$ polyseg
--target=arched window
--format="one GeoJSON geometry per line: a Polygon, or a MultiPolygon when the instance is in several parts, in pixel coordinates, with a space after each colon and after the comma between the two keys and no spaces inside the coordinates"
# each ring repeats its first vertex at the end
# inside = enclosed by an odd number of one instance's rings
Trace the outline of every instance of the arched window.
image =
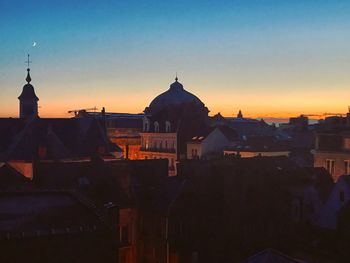
{"type": "Polygon", "coordinates": [[[171,123],[168,121],[166,121],[165,124],[166,128],[166,132],[171,132],[171,123]]]}
{"type": "Polygon", "coordinates": [[[146,116],[143,120],[143,130],[144,132],[148,132],[150,127],[150,123],[148,118],[146,116]]]}
{"type": "Polygon", "coordinates": [[[154,129],[157,134],[159,131],[159,124],[156,120],[156,122],[154,122],[154,129]]]}

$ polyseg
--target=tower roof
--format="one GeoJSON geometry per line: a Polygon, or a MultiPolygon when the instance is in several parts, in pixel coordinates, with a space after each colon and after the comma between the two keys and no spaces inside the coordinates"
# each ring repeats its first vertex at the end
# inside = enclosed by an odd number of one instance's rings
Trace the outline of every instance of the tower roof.
{"type": "Polygon", "coordinates": [[[36,96],[33,85],[30,84],[31,80],[30,72],[30,68],[27,68],[27,76],[26,78],[27,84],[24,85],[23,88],[21,95],[17,98],[20,100],[26,99],[30,99],[38,101],[40,99],[36,96]]]}

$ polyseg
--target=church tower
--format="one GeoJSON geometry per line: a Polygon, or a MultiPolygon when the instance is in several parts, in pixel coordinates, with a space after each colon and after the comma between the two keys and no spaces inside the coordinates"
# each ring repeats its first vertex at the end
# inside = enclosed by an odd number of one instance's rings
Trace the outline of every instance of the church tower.
{"type": "Polygon", "coordinates": [[[28,64],[26,82],[27,80],[27,84],[24,85],[23,88],[21,95],[18,98],[20,102],[20,112],[19,117],[22,118],[26,118],[34,116],[33,115],[38,118],[38,103],[39,99],[36,95],[34,89],[34,88],[30,83],[31,81],[29,63],[30,63],[29,58],[29,53],[27,63],[28,64]]]}

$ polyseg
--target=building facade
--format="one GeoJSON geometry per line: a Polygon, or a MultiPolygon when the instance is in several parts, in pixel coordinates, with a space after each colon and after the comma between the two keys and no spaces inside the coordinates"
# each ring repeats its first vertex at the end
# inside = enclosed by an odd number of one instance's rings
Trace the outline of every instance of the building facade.
{"type": "Polygon", "coordinates": [[[313,152],[314,158],[314,167],[324,167],[332,176],[334,181],[337,181],[340,176],[343,175],[350,174],[350,131],[340,131],[342,132],[322,133],[317,134],[316,139],[316,144],[315,148],[313,152]]]}

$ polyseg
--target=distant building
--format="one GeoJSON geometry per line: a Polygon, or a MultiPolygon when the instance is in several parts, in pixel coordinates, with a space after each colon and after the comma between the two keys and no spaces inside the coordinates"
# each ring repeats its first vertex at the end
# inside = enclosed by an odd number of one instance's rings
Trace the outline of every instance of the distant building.
{"type": "Polygon", "coordinates": [[[185,159],[187,155],[187,142],[194,136],[206,129],[208,118],[208,110],[199,98],[185,90],[182,84],[178,82],[177,76],[175,82],[171,84],[169,89],[165,92],[156,97],[144,111],[146,115],[143,121],[143,131],[141,134],[141,144],[140,159],[164,158],[168,159],[169,167],[169,175],[176,175],[176,162],[185,159]]]}
{"type": "Polygon", "coordinates": [[[94,118],[99,120],[103,122],[106,128],[108,136],[111,141],[116,144],[122,149],[123,153],[123,157],[126,159],[135,160],[140,159],[139,153],[141,146],[141,135],[143,124],[144,114],[115,113],[107,112],[106,113],[103,108],[102,112],[88,112],[84,110],[80,110],[75,117],[80,118],[94,118]]]}
{"type": "Polygon", "coordinates": [[[267,124],[264,120],[253,119],[244,117],[242,111],[240,110],[235,118],[229,117],[224,117],[219,113],[212,117],[210,122],[212,127],[226,127],[226,130],[233,130],[236,134],[236,138],[233,140],[231,139],[230,143],[226,143],[222,150],[222,154],[227,156],[229,155],[233,155],[246,158],[248,157],[263,156],[289,156],[290,152],[290,137],[286,134],[278,130],[275,126],[267,124]]]}
{"type": "Polygon", "coordinates": [[[231,155],[238,156],[244,158],[254,157],[259,156],[284,156],[288,157],[290,154],[290,148],[287,142],[285,141],[278,140],[274,137],[266,136],[260,136],[256,137],[250,137],[245,140],[236,143],[229,146],[224,149],[224,155],[227,156],[231,155]]]}
{"type": "Polygon", "coordinates": [[[314,158],[314,167],[324,167],[332,176],[335,182],[340,176],[350,174],[350,132],[346,130],[341,131],[318,132],[316,136],[316,143],[315,148],[313,152],[314,158]]]}
{"type": "Polygon", "coordinates": [[[222,157],[225,148],[233,144],[238,141],[239,137],[236,131],[227,126],[218,126],[211,129],[206,133],[199,134],[191,138],[191,139],[187,144],[187,159],[208,159],[213,158],[222,157]]]}

